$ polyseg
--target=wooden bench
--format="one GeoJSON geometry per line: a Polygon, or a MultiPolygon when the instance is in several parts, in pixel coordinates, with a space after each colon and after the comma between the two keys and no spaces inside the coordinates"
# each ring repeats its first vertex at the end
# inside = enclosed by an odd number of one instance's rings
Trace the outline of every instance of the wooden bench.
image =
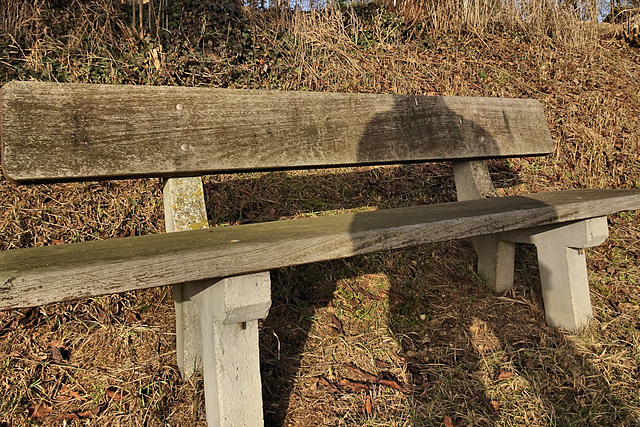
{"type": "Polygon", "coordinates": [[[165,177],[164,204],[167,234],[125,238],[3,251],[0,255],[0,309],[4,310],[168,285],[174,286],[177,328],[177,362],[186,377],[203,366],[208,425],[262,425],[262,412],[258,346],[258,321],[267,315],[270,305],[270,269],[454,239],[472,238],[478,257],[478,269],[495,291],[504,291],[513,285],[514,242],[534,243],[537,247],[547,322],[573,331],[585,326],[592,315],[584,249],[602,243],[608,235],[606,215],[640,208],[640,190],[577,190],[496,198],[484,159],[544,155],[554,149],[540,102],[532,100],[262,91],[172,87],[154,87],[12,82],[1,88],[2,164],[5,178],[17,184],[144,177],[165,177]],[[200,175],[204,174],[452,160],[459,202],[208,229],[200,175]]]}

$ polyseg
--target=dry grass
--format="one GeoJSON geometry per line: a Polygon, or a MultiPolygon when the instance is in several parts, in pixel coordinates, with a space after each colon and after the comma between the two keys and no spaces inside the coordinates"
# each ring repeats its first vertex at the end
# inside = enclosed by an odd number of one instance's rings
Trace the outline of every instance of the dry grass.
{"type": "Polygon", "coordinates": [[[596,25],[587,24],[588,21],[597,22],[594,9],[585,9],[576,13],[569,3],[553,3],[543,0],[508,0],[504,1],[488,0],[467,0],[463,1],[449,0],[440,1],[428,0],[386,0],[382,2],[390,9],[396,10],[408,20],[424,22],[436,31],[465,33],[471,32],[480,37],[496,27],[516,28],[541,39],[550,38],[567,46],[582,46],[596,43],[596,25]]]}
{"type": "MultiPolygon", "coordinates": [[[[453,242],[272,272],[273,307],[261,330],[261,353],[267,425],[439,425],[450,419],[452,425],[640,425],[638,374],[640,368],[639,271],[640,239],[635,212],[611,217],[611,236],[603,245],[588,251],[595,319],[590,328],[579,334],[567,334],[545,325],[532,248],[519,249],[516,287],[501,296],[487,291],[473,272],[473,252],[468,242],[453,242]]],[[[397,15],[374,7],[294,13],[246,13],[237,32],[222,33],[208,23],[210,16],[188,11],[170,25],[172,33],[143,40],[127,28],[131,17],[107,0],[69,1],[66,10],[52,12],[45,2],[2,2],[0,81],[31,78],[66,81],[203,85],[301,90],[537,98],[543,102],[557,150],[551,157],[490,162],[490,169],[501,195],[577,187],[640,188],[640,53],[597,27],[566,18],[561,10],[530,10],[525,21],[507,10],[488,16],[489,3],[470,4],[463,22],[455,9],[425,16],[397,15]]],[[[204,425],[200,378],[182,381],[175,367],[172,304],[166,288],[0,314],[0,425],[204,425]]],[[[208,214],[215,226],[363,209],[384,208],[451,200],[455,194],[448,164],[205,177],[208,214]]],[[[157,179],[16,188],[0,180],[0,250],[162,232],[162,212],[157,179]]]]}

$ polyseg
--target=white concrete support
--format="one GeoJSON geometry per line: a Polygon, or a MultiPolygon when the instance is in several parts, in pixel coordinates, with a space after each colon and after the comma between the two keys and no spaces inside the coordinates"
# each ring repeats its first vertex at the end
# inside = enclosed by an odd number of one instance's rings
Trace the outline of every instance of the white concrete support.
{"type": "Polygon", "coordinates": [[[586,326],[593,315],[589,292],[586,262],[583,248],[600,245],[608,236],[608,229],[606,217],[599,217],[586,220],[552,226],[514,231],[501,234],[500,238],[508,241],[520,243],[531,243],[536,245],[541,279],[546,318],[548,323],[571,331],[576,331],[586,326]]]}
{"type": "Polygon", "coordinates": [[[214,286],[205,287],[191,299],[199,305],[201,318],[203,367],[207,422],[208,427],[221,426],[264,426],[260,375],[258,337],[258,319],[266,317],[271,304],[270,293],[270,274],[267,272],[223,279],[214,286]]]}
{"type": "Polygon", "coordinates": [[[501,240],[496,235],[473,238],[472,241],[478,258],[477,269],[478,274],[484,277],[488,286],[495,292],[503,292],[513,287],[514,279],[515,243],[501,240]]]}
{"type": "MultiPolygon", "coordinates": [[[[175,232],[207,228],[208,226],[202,181],[200,177],[166,179],[163,191],[166,232],[175,232]]],[[[173,286],[174,303],[176,314],[176,343],[177,363],[184,378],[190,377],[201,365],[202,352],[200,342],[200,320],[199,309],[196,304],[190,301],[190,297],[201,288],[193,284],[186,283],[173,286]]]]}
{"type": "MultiPolygon", "coordinates": [[[[270,293],[270,276],[268,272],[249,275],[183,284],[174,286],[174,300],[176,312],[176,340],[177,362],[184,377],[188,379],[196,370],[203,369],[207,423],[209,427],[220,426],[263,426],[263,419],[258,340],[258,320],[267,316],[271,304],[270,293]]],[[[164,189],[166,232],[185,231],[208,227],[201,177],[167,179],[164,189]]]]}
{"type": "MultiPolygon", "coordinates": [[[[514,243],[502,241],[496,236],[482,236],[471,239],[477,254],[478,259],[477,272],[487,280],[487,285],[496,292],[501,292],[513,287],[515,248],[514,243]]],[[[485,161],[459,161],[452,163],[458,200],[471,200],[492,197],[497,197],[485,161]]]]}

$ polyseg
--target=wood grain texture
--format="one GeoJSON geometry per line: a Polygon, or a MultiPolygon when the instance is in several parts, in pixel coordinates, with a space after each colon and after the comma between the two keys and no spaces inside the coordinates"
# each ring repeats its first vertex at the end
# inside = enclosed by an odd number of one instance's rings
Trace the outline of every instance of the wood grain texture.
{"type": "Polygon", "coordinates": [[[467,201],[415,207],[200,230],[36,248],[0,252],[0,309],[31,306],[158,286],[265,271],[281,267],[333,259],[432,242],[490,234],[506,231],[602,216],[619,211],[640,209],[640,190],[572,190],[568,191],[467,201]]]}
{"type": "Polygon", "coordinates": [[[70,84],[14,81],[1,88],[2,161],[5,176],[15,182],[22,182],[164,176],[187,176],[208,173],[410,162],[436,160],[524,156],[546,154],[554,149],[541,104],[535,100],[487,98],[296,92],[170,87],[70,84]]]}

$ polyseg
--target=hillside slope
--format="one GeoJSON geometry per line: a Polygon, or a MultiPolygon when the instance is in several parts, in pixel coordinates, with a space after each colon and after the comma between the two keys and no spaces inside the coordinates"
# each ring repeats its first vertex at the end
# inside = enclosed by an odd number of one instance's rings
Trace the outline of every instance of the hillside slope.
{"type": "MultiPolygon", "coordinates": [[[[579,334],[566,334],[545,325],[532,248],[524,247],[518,251],[517,287],[502,296],[488,292],[473,272],[473,253],[469,242],[454,242],[273,272],[273,309],[262,325],[261,350],[267,425],[607,425],[639,425],[640,316],[640,235],[637,213],[624,213],[610,219],[611,237],[601,246],[588,251],[595,319],[591,328],[579,334]],[[387,383],[374,383],[366,373],[378,375],[387,383]]],[[[436,31],[431,21],[413,21],[373,5],[315,12],[260,11],[187,1],[169,12],[167,29],[132,27],[129,6],[107,0],[44,2],[7,1],[1,14],[7,33],[0,35],[0,83],[21,79],[120,84],[156,84],[294,90],[536,98],[543,103],[557,151],[549,157],[490,162],[501,195],[571,188],[640,188],[640,51],[615,38],[615,27],[572,22],[542,30],[519,24],[495,23],[480,30],[459,25],[436,31]]],[[[72,425],[204,425],[201,379],[182,381],[175,365],[171,290],[158,289],[34,309],[0,313],[0,426],[59,425],[64,420],[72,425]]],[[[205,177],[205,191],[212,226],[298,217],[321,211],[400,206],[453,199],[453,182],[448,164],[349,169],[328,174],[323,171],[205,177]]],[[[141,180],[14,187],[0,179],[0,250],[164,232],[159,180],[141,180]]]]}

